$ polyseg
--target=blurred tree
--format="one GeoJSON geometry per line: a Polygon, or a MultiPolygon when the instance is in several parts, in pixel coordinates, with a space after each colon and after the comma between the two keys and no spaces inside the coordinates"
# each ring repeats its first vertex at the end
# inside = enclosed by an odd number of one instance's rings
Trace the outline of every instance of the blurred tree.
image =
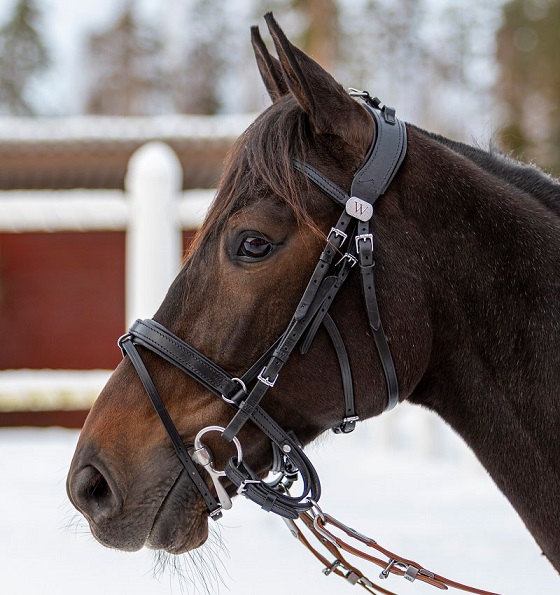
{"type": "Polygon", "coordinates": [[[220,94],[220,81],[227,67],[227,50],[228,30],[227,13],[223,8],[223,0],[196,0],[189,15],[189,22],[190,35],[185,44],[184,57],[173,77],[174,82],[173,95],[175,109],[180,112],[207,115],[216,114],[222,106],[220,94]]]}
{"type": "Polygon", "coordinates": [[[86,109],[87,113],[113,115],[146,115],[160,113],[168,107],[165,97],[169,90],[161,52],[162,43],[157,30],[139,21],[136,17],[134,0],[129,0],[125,6],[124,10],[110,30],[89,36],[87,44],[86,58],[89,77],[89,88],[87,92],[86,109]]]}
{"type": "Polygon", "coordinates": [[[500,133],[501,144],[518,155],[533,161],[540,166],[560,174],[560,0],[512,0],[503,7],[503,22],[497,36],[497,54],[500,71],[498,93],[505,107],[507,121],[500,133]]]}
{"type": "Polygon", "coordinates": [[[44,71],[50,64],[49,56],[45,45],[41,37],[39,26],[41,15],[33,0],[18,0],[15,5],[11,16],[0,30],[0,110],[12,115],[32,115],[34,110],[28,96],[29,88],[35,77],[44,71]]]}

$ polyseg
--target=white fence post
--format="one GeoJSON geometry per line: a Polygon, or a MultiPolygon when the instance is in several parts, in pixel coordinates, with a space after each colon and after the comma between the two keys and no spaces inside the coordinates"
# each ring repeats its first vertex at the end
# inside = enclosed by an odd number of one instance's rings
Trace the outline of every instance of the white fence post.
{"type": "Polygon", "coordinates": [[[127,327],[137,318],[151,317],[160,305],[169,286],[179,270],[182,251],[182,238],[177,205],[182,187],[182,168],[176,155],[168,145],[160,142],[149,142],[136,151],[129,161],[125,184],[125,188],[130,205],[130,213],[126,236],[126,321],[127,327]]]}

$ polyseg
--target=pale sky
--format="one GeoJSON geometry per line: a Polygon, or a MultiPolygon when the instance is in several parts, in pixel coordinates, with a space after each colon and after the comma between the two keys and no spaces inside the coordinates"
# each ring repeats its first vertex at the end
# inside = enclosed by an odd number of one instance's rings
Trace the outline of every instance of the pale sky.
{"type": "MultiPolygon", "coordinates": [[[[81,103],[81,97],[83,90],[80,86],[79,57],[81,43],[88,33],[102,30],[108,26],[126,3],[126,0],[36,0],[44,15],[43,29],[51,54],[53,66],[43,79],[36,84],[36,91],[39,97],[37,104],[43,106],[51,114],[65,113],[69,114],[76,113],[81,103]]],[[[191,0],[136,0],[136,5],[148,21],[158,25],[162,19],[167,19],[164,25],[172,36],[177,33],[177,24],[186,20],[181,18],[181,12],[190,5],[191,0]]],[[[8,17],[16,0],[0,0],[0,22],[4,23],[8,17]]]]}
{"type": "MultiPolygon", "coordinates": [[[[458,85],[446,91],[447,95],[439,100],[433,107],[438,113],[438,121],[430,116],[433,90],[429,79],[418,75],[420,92],[389,69],[385,69],[385,74],[374,70],[370,79],[364,81],[368,89],[398,107],[400,116],[421,126],[433,128],[432,122],[443,121],[443,131],[467,140],[488,138],[496,128],[496,115],[493,109],[495,102],[489,93],[495,76],[493,57],[494,34],[499,20],[499,7],[506,0],[477,0],[478,11],[484,6],[492,7],[478,34],[476,44],[481,50],[483,59],[469,65],[471,71],[476,68],[475,80],[482,82],[488,93],[475,95],[458,85]]],[[[35,85],[34,93],[38,110],[41,115],[75,115],[81,112],[87,74],[80,71],[84,66],[80,59],[81,44],[88,34],[106,29],[128,0],[35,0],[44,12],[44,34],[50,49],[53,66],[35,85]]],[[[181,45],[173,41],[188,39],[188,11],[195,0],[135,0],[135,4],[146,21],[162,29],[168,46],[169,60],[178,57],[172,51],[181,45]]],[[[256,70],[244,69],[247,63],[239,59],[233,68],[234,72],[227,74],[216,82],[226,101],[223,111],[229,112],[258,110],[268,103],[256,70]],[[264,97],[255,97],[256,92],[264,97]]],[[[239,20],[239,35],[228,41],[232,48],[229,55],[242,57],[244,51],[251,52],[249,40],[249,10],[255,11],[256,0],[223,0],[223,8],[235,30],[239,20]]],[[[431,35],[435,37],[446,25],[443,15],[445,7],[456,6],[460,0],[426,0],[430,14],[431,35]]],[[[0,25],[6,20],[16,0],[0,0],[0,25]]],[[[365,0],[346,0],[347,13],[365,0]]],[[[262,15],[270,5],[269,0],[261,0],[262,15]]],[[[340,81],[349,85],[356,86],[355,81],[340,81]]],[[[276,15],[284,18],[285,26],[289,15],[276,15]]]]}

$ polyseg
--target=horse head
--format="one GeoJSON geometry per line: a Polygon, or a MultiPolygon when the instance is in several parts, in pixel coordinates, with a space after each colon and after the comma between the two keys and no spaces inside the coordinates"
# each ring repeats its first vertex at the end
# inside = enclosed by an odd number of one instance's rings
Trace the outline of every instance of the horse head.
{"type": "MultiPolygon", "coordinates": [[[[309,164],[348,193],[354,174],[364,160],[377,126],[370,113],[354,99],[323,68],[290,43],[271,15],[266,17],[279,59],[270,56],[256,28],[251,31],[258,66],[273,103],[244,133],[230,152],[214,203],[180,271],[153,320],[238,379],[284,333],[308,283],[340,209],[294,167],[294,162],[309,164]]],[[[136,370],[127,356],[118,366],[92,408],[80,437],[67,482],[69,498],[88,520],[94,536],[105,545],[129,551],[147,546],[179,554],[203,544],[208,534],[208,512],[204,501],[176,456],[169,439],[146,395],[136,370]]],[[[294,349],[274,387],[270,386],[262,407],[281,428],[293,431],[303,445],[340,423],[346,414],[338,358],[327,333],[320,328],[305,355],[294,349]]],[[[376,234],[387,237],[378,257],[379,296],[403,399],[421,377],[429,353],[426,316],[422,314],[422,291],[415,276],[400,264],[400,282],[417,295],[413,306],[397,298],[389,308],[386,294],[400,295],[388,273],[394,260],[402,256],[402,244],[390,230],[401,217],[398,198],[407,161],[378,207],[376,234]]],[[[355,409],[361,420],[381,412],[386,406],[387,394],[379,358],[371,340],[367,317],[360,306],[361,292],[357,276],[352,271],[329,311],[344,342],[353,371],[355,409]]],[[[201,429],[210,426],[228,427],[233,415],[231,407],[201,384],[161,357],[140,345],[137,350],[184,444],[190,446],[201,429]]],[[[249,420],[238,432],[244,460],[259,478],[265,476],[273,464],[273,449],[267,436],[249,420]]],[[[217,434],[204,437],[213,455],[213,468],[222,469],[236,450],[217,434]]],[[[231,495],[236,489],[227,479],[224,484],[231,495]]]]}

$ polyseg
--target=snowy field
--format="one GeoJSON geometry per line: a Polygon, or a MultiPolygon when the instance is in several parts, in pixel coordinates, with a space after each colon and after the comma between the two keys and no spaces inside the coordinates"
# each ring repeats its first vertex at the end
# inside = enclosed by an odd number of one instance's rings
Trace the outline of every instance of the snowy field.
{"type": "MultiPolygon", "coordinates": [[[[560,594],[560,579],[543,557],[515,513],[477,464],[453,436],[442,441],[439,428],[436,443],[445,444],[446,456],[428,457],[426,442],[412,455],[410,447],[383,445],[382,438],[392,426],[383,418],[358,429],[353,435],[328,437],[309,449],[323,482],[322,508],[390,549],[452,579],[507,595],[560,594]]],[[[204,593],[190,582],[194,572],[185,555],[164,566],[151,551],[128,554],[102,548],[90,535],[86,524],[71,507],[65,496],[65,479],[78,432],[58,429],[0,429],[0,594],[5,595],[123,595],[204,593]]],[[[219,536],[228,551],[213,547],[221,580],[209,569],[205,574],[208,592],[238,595],[356,594],[365,592],[334,576],[324,577],[319,563],[289,534],[281,520],[259,510],[254,504],[240,498],[219,524],[219,536]]],[[[432,587],[393,576],[382,585],[400,594],[440,592],[432,587]]],[[[380,569],[361,561],[357,565],[375,582],[380,569]]],[[[196,554],[192,558],[198,569],[202,564],[196,554]]],[[[399,430],[406,442],[406,427],[399,430]]]]}

